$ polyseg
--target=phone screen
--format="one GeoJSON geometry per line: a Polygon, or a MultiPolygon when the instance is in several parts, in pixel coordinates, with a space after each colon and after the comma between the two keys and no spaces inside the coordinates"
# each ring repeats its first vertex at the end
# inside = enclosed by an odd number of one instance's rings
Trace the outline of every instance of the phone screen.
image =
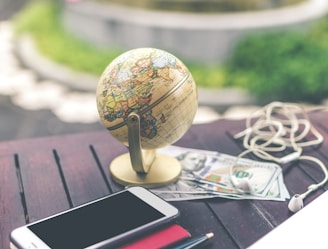
{"type": "Polygon", "coordinates": [[[51,248],[84,248],[108,239],[161,218],[165,215],[155,209],[128,191],[126,191],[102,200],[67,213],[27,226],[33,232],[38,236],[51,248]]]}

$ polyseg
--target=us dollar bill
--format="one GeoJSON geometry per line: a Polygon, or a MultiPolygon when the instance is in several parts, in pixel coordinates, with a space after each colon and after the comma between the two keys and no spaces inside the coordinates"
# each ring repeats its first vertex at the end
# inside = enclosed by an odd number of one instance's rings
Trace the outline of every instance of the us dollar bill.
{"type": "Polygon", "coordinates": [[[178,181],[163,187],[157,188],[151,190],[168,201],[189,200],[220,197],[234,199],[246,199],[269,200],[283,201],[289,198],[289,193],[283,181],[283,177],[281,169],[277,164],[241,158],[237,160],[235,156],[225,154],[212,151],[202,150],[173,146],[169,146],[159,150],[158,153],[163,153],[177,158],[180,162],[182,167],[182,172],[178,181]],[[250,184],[252,189],[252,193],[246,193],[237,189],[232,181],[233,176],[237,182],[245,178],[250,184]],[[231,165],[233,167],[231,172],[231,165]]]}

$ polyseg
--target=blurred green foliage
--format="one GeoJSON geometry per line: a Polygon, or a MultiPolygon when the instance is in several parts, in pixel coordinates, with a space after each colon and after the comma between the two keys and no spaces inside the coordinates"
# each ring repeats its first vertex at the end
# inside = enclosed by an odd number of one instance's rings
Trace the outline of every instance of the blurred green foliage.
{"type": "MultiPolygon", "coordinates": [[[[31,35],[35,41],[40,52],[47,57],[57,62],[76,70],[100,76],[108,64],[123,51],[116,48],[104,49],[100,49],[77,38],[65,30],[61,24],[60,15],[60,6],[54,5],[54,1],[32,1],[25,9],[21,11],[14,21],[15,27],[18,34],[27,33],[31,35]]],[[[209,87],[221,87],[224,82],[224,72],[221,65],[206,66],[193,63],[186,63],[192,74],[194,79],[198,85],[209,87]]]]}
{"type": "MultiPolygon", "coordinates": [[[[216,88],[223,87],[241,87],[247,89],[260,100],[267,102],[274,100],[289,101],[303,101],[317,103],[328,97],[328,17],[325,17],[307,31],[302,33],[296,31],[280,32],[252,35],[244,39],[238,44],[230,58],[224,63],[210,66],[184,61],[199,86],[216,88]]],[[[100,75],[108,64],[123,51],[115,48],[103,50],[81,41],[62,28],[60,18],[60,6],[53,5],[55,1],[32,1],[16,18],[14,23],[18,33],[28,32],[35,40],[39,49],[45,56],[79,71],[100,75]]]]}
{"type": "Polygon", "coordinates": [[[26,8],[17,15],[14,21],[14,26],[18,34],[25,33],[31,35],[36,43],[37,47],[41,53],[55,61],[64,65],[67,65],[73,69],[84,72],[100,75],[111,60],[120,54],[122,52],[117,49],[106,50],[97,48],[90,44],[83,42],[64,29],[61,24],[60,15],[60,6],[55,4],[54,1],[47,1],[33,1],[28,4],[26,8]]]}
{"type": "Polygon", "coordinates": [[[328,26],[327,17],[315,26],[306,32],[288,32],[270,33],[259,35],[253,35],[240,42],[231,58],[226,62],[226,85],[233,86],[243,87],[247,89],[261,100],[267,102],[274,100],[289,101],[300,101],[318,103],[328,97],[328,46],[327,42],[328,34],[328,26]]]}

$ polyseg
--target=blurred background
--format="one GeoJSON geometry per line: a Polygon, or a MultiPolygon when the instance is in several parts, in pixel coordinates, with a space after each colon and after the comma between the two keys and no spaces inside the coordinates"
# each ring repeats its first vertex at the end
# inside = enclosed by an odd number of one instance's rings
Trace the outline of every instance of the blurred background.
{"type": "Polygon", "coordinates": [[[274,101],[296,102],[308,105],[325,105],[328,94],[328,41],[328,1],[323,0],[123,0],[0,0],[0,141],[21,138],[98,130],[102,129],[95,106],[95,91],[98,79],[105,68],[115,57],[126,50],[138,47],[154,47],[166,50],[180,58],[190,70],[199,88],[200,112],[198,116],[199,122],[213,120],[219,118],[242,118],[258,106],[274,101]]]}

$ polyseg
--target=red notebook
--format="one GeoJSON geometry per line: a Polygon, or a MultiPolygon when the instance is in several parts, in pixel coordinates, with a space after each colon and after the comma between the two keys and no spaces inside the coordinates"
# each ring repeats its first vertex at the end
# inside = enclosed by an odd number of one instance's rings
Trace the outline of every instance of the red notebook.
{"type": "Polygon", "coordinates": [[[172,225],[167,227],[163,229],[149,235],[142,237],[137,240],[132,242],[129,244],[122,247],[119,248],[121,249],[145,249],[143,248],[152,249],[157,249],[164,248],[190,237],[191,236],[189,232],[185,229],[179,225],[175,224],[172,225]]]}

